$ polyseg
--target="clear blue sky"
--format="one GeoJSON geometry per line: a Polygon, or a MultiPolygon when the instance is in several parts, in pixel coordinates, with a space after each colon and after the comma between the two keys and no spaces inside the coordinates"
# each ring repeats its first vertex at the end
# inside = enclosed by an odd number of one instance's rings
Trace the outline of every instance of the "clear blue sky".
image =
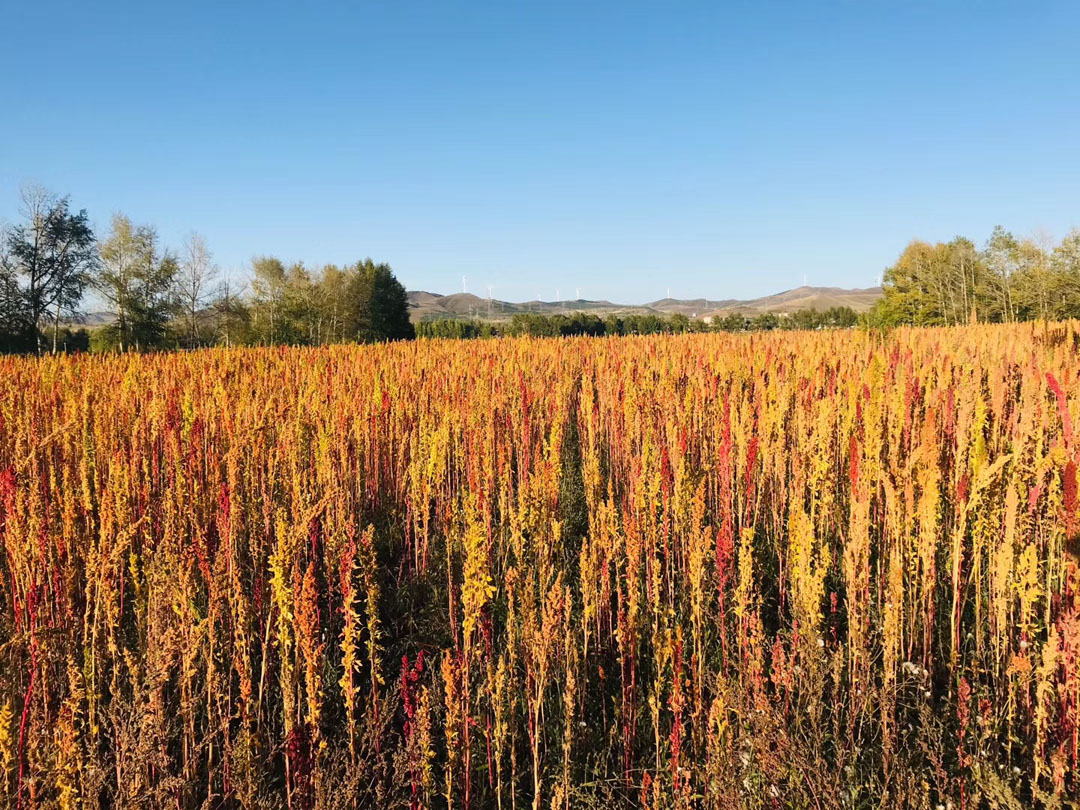
{"type": "Polygon", "coordinates": [[[0,50],[0,219],[14,220],[18,185],[32,180],[71,197],[103,231],[114,210],[155,225],[172,245],[192,229],[204,234],[220,265],[239,273],[254,254],[269,253],[315,265],[371,257],[389,262],[409,289],[457,292],[466,273],[471,291],[514,300],[572,294],[636,303],[665,296],[749,297],[801,285],[870,286],[910,238],[947,239],[960,232],[981,243],[998,222],[1021,234],[1043,229],[1058,238],[1080,221],[1080,10],[1076,3],[969,2],[721,3],[552,2],[204,3],[57,3],[10,0],[4,4],[0,50]]]}

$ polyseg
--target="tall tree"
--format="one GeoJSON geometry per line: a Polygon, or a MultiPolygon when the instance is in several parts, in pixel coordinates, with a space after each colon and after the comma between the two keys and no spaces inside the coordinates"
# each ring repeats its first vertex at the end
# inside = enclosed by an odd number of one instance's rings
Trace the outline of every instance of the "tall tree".
{"type": "Polygon", "coordinates": [[[291,344],[314,345],[320,343],[321,308],[319,284],[302,262],[296,262],[289,266],[286,273],[285,306],[286,342],[291,344]]]}
{"type": "Polygon", "coordinates": [[[274,344],[281,342],[285,331],[282,327],[288,284],[287,272],[283,263],[275,257],[259,256],[252,260],[253,281],[254,325],[258,340],[263,343],[274,344]]]}
{"type": "Polygon", "coordinates": [[[181,251],[177,281],[177,297],[183,309],[186,322],[186,341],[190,347],[198,346],[201,342],[199,326],[199,313],[209,304],[216,292],[214,284],[218,271],[203,237],[196,233],[191,233],[187,238],[181,251]]]}
{"type": "Polygon", "coordinates": [[[1021,319],[1050,319],[1058,292],[1059,280],[1051,267],[1050,254],[1052,247],[1052,241],[1044,235],[1040,238],[1024,239],[1019,241],[1016,248],[1016,269],[1014,285],[1014,298],[1016,314],[1021,319]]]}
{"type": "Polygon", "coordinates": [[[983,251],[983,259],[989,271],[991,280],[997,290],[1000,303],[1001,320],[1008,322],[1016,320],[1016,313],[1013,298],[1014,277],[1018,269],[1018,253],[1019,243],[1015,236],[999,225],[995,227],[983,251]]]}
{"type": "Polygon", "coordinates": [[[144,226],[140,227],[134,225],[129,218],[121,214],[115,214],[112,219],[110,235],[100,246],[100,254],[103,266],[95,287],[111,307],[115,319],[114,326],[119,350],[123,351],[132,343],[132,318],[137,305],[135,279],[142,261],[140,257],[145,250],[149,237],[144,226]]]}
{"type": "Polygon", "coordinates": [[[326,343],[343,342],[345,338],[346,307],[351,279],[351,273],[347,268],[343,270],[335,265],[328,265],[323,268],[319,281],[319,297],[320,317],[319,342],[326,343]]]}
{"type": "Polygon", "coordinates": [[[120,350],[160,347],[164,344],[169,320],[175,309],[174,286],[180,268],[176,258],[167,252],[159,252],[157,231],[150,225],[134,225],[128,217],[118,213],[113,217],[110,235],[99,247],[103,268],[96,280],[96,288],[111,307],[115,320],[109,329],[110,337],[120,350]]]}
{"type": "Polygon", "coordinates": [[[0,232],[0,353],[29,351],[33,349],[35,335],[31,334],[25,315],[24,301],[7,248],[8,234],[6,230],[0,232]]]}
{"type": "Polygon", "coordinates": [[[989,282],[986,268],[971,241],[962,237],[958,237],[947,243],[931,244],[917,240],[909,243],[895,264],[884,272],[884,295],[870,315],[870,321],[883,324],[952,325],[964,323],[972,318],[995,319],[1001,312],[1001,300],[989,282]]]}
{"type": "Polygon", "coordinates": [[[368,259],[357,264],[349,284],[347,334],[354,339],[363,342],[409,339],[415,338],[415,331],[409,317],[409,305],[406,291],[385,263],[376,264],[368,259]]]}
{"type": "Polygon", "coordinates": [[[52,315],[54,352],[62,314],[75,312],[97,263],[94,235],[89,225],[86,210],[70,213],[68,197],[58,197],[38,186],[26,186],[21,193],[23,222],[11,229],[6,237],[9,273],[21,281],[24,327],[28,333],[33,335],[35,348],[40,354],[42,347],[39,332],[48,314],[52,315]]]}
{"type": "Polygon", "coordinates": [[[1071,318],[1080,317],[1080,229],[1072,229],[1054,249],[1050,257],[1051,267],[1057,279],[1057,293],[1053,316],[1059,318],[1071,318]]]}
{"type": "Polygon", "coordinates": [[[155,237],[144,257],[144,263],[136,278],[136,303],[134,324],[135,348],[158,349],[168,347],[171,343],[169,326],[178,310],[175,294],[176,279],[180,271],[180,264],[175,255],[167,250],[158,253],[155,237]]]}
{"type": "Polygon", "coordinates": [[[941,278],[944,259],[944,247],[916,240],[909,243],[895,264],[884,271],[883,283],[885,294],[877,307],[884,322],[929,325],[944,322],[941,278]]]}
{"type": "Polygon", "coordinates": [[[219,341],[227,347],[247,341],[250,330],[251,311],[243,299],[243,285],[238,286],[232,282],[231,276],[227,273],[220,287],[220,294],[212,304],[219,341]]]}

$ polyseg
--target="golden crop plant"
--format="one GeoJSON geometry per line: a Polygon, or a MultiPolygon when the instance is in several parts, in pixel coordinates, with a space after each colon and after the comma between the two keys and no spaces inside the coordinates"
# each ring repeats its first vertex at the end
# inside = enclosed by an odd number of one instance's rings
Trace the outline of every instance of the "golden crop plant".
{"type": "Polygon", "coordinates": [[[990,808],[1075,806],[1080,790],[1080,600],[1077,470],[1080,452],[1080,323],[913,330],[471,341],[0,360],[0,806],[18,808],[544,808],[990,808]]]}

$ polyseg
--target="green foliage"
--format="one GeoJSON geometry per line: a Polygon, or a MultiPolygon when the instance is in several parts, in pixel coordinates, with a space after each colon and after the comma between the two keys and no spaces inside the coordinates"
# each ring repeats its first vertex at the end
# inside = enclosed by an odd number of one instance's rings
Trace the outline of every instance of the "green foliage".
{"type": "Polygon", "coordinates": [[[231,292],[228,281],[222,287],[221,295],[211,303],[210,312],[213,327],[212,333],[220,344],[227,346],[253,344],[252,315],[251,308],[239,297],[231,292]]]}
{"type": "MultiPolygon", "coordinates": [[[[267,345],[319,345],[353,340],[363,342],[410,339],[416,335],[409,317],[407,293],[386,264],[376,264],[368,259],[342,269],[330,264],[317,273],[311,273],[301,262],[287,266],[275,257],[258,257],[253,262],[253,297],[247,318],[249,342],[267,345]]],[[[235,297],[228,310],[231,325],[242,326],[245,319],[235,297]]]]}
{"type": "Polygon", "coordinates": [[[103,334],[94,336],[93,346],[121,351],[165,348],[172,344],[169,322],[177,313],[175,286],[179,265],[174,255],[159,250],[157,231],[150,225],[134,225],[128,217],[118,214],[113,217],[110,235],[100,246],[102,269],[95,281],[95,287],[115,315],[115,321],[101,330],[103,334]]]}
{"type": "Polygon", "coordinates": [[[56,333],[57,352],[66,353],[88,352],[91,348],[91,336],[89,331],[85,328],[60,327],[56,333]]]}
{"type": "Polygon", "coordinates": [[[252,336],[255,342],[266,345],[303,345],[315,343],[314,327],[316,323],[313,284],[311,276],[301,262],[287,267],[279,258],[263,256],[253,260],[252,336]]]}
{"type": "Polygon", "coordinates": [[[23,301],[20,289],[13,271],[5,261],[0,261],[0,353],[20,353],[34,351],[36,333],[30,329],[26,319],[23,315],[23,301]]]}
{"type": "Polygon", "coordinates": [[[513,316],[508,325],[503,328],[501,333],[509,335],[526,335],[538,337],[549,337],[579,335],[605,335],[605,323],[596,315],[584,313],[547,315],[527,313],[518,313],[513,316]]]}
{"type": "Polygon", "coordinates": [[[60,317],[64,313],[73,313],[78,306],[98,260],[94,235],[89,225],[87,211],[71,213],[67,197],[59,198],[40,188],[28,187],[22,191],[23,221],[8,231],[3,238],[3,250],[0,256],[0,315],[3,319],[0,331],[8,336],[3,342],[10,346],[26,346],[41,352],[44,342],[40,333],[47,317],[51,316],[54,348],[58,335],[60,317]]]}
{"type": "Polygon", "coordinates": [[[1061,319],[1080,316],[1080,231],[1072,231],[1053,249],[1032,239],[1019,239],[998,225],[980,252],[969,239],[958,237],[947,243],[910,242],[894,265],[885,271],[883,279],[884,295],[865,320],[871,326],[888,326],[904,324],[933,326],[963,324],[971,321],[1004,322],[1038,319],[1061,319]]]}
{"type": "Polygon", "coordinates": [[[678,313],[665,317],[652,314],[619,316],[611,315],[604,319],[590,313],[544,315],[527,313],[517,313],[507,322],[488,322],[447,318],[421,323],[417,328],[418,337],[470,339],[478,337],[511,336],[554,337],[567,336],[610,336],[694,333],[712,331],[740,332],[745,331],[766,331],[774,329],[797,329],[849,328],[859,324],[858,315],[848,307],[835,307],[823,312],[804,310],[783,316],[772,313],[762,313],[750,319],[738,312],[708,322],[678,313]]]}
{"type": "Polygon", "coordinates": [[[780,324],[780,319],[775,313],[767,312],[760,315],[753,319],[753,329],[756,331],[770,331],[779,328],[780,324]]]}
{"type": "Polygon", "coordinates": [[[745,316],[739,313],[732,313],[722,318],[718,318],[714,321],[714,325],[719,331],[732,332],[739,332],[747,329],[747,320],[745,316]]]}
{"type": "Polygon", "coordinates": [[[374,264],[370,258],[356,264],[352,271],[346,289],[346,335],[360,342],[374,342],[411,339],[415,337],[415,330],[409,318],[407,293],[402,285],[394,276],[388,264],[374,264]]]}
{"type": "Polygon", "coordinates": [[[493,323],[474,320],[467,320],[451,318],[440,318],[435,320],[422,322],[416,325],[416,335],[420,338],[434,338],[457,339],[482,338],[495,337],[498,333],[493,323]]]}

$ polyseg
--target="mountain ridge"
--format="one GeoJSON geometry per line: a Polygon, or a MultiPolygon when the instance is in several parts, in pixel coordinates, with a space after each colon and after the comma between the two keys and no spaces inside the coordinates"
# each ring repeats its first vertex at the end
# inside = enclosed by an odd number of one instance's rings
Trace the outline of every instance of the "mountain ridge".
{"type": "Polygon", "coordinates": [[[411,319],[416,322],[448,318],[471,318],[481,320],[505,320],[516,314],[570,314],[585,312],[605,317],[609,315],[669,315],[678,314],[700,318],[722,316],[733,313],[752,315],[770,312],[781,314],[806,309],[822,310],[844,305],[859,313],[868,311],[883,294],[881,287],[858,288],[818,287],[804,285],[774,294],[752,299],[684,299],[664,298],[642,304],[620,304],[605,300],[578,299],[566,301],[550,302],[535,300],[518,303],[485,298],[469,293],[442,294],[416,290],[407,292],[411,319]]]}

